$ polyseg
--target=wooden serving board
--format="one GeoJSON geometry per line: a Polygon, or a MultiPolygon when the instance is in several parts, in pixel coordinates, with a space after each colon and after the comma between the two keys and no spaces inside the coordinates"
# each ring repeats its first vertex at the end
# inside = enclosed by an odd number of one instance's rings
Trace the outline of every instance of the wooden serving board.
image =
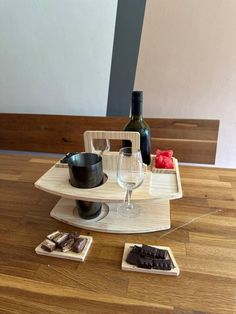
{"type": "Polygon", "coordinates": [[[43,242],[38,245],[35,250],[36,253],[40,255],[43,255],[53,257],[61,258],[65,259],[69,259],[77,261],[82,262],[84,261],[88,253],[90,247],[92,243],[92,238],[91,236],[87,236],[81,235],[80,238],[86,238],[87,240],[87,242],[82,252],[80,253],[76,253],[71,251],[67,252],[62,252],[58,249],[53,250],[55,251],[49,252],[48,252],[42,249],[41,246],[43,242]]]}
{"type": "Polygon", "coordinates": [[[150,269],[140,268],[134,265],[128,264],[126,261],[126,259],[129,253],[133,246],[142,246],[142,244],[126,243],[125,244],[124,251],[123,255],[122,262],[121,266],[122,270],[137,272],[166,275],[178,276],[180,272],[178,265],[174,257],[170,248],[169,247],[150,245],[153,247],[160,249],[167,250],[169,254],[171,260],[174,266],[171,270],[166,270],[150,269]]]}

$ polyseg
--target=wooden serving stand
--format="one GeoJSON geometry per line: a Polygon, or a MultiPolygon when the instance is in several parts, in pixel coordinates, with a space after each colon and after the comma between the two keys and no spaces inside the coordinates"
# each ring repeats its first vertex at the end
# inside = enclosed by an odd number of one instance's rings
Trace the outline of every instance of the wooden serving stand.
{"type": "MultiPolygon", "coordinates": [[[[152,161],[151,166],[147,167],[143,184],[132,192],[132,202],[138,203],[142,210],[139,216],[134,218],[128,218],[120,216],[117,212],[118,204],[124,201],[125,195],[125,190],[118,185],[116,177],[116,172],[118,152],[105,151],[102,155],[103,163],[103,170],[106,176],[103,184],[97,187],[89,189],[81,189],[71,186],[69,182],[69,174],[68,167],[58,162],[50,169],[35,183],[35,187],[52,194],[61,196],[60,200],[52,210],[50,214],[52,217],[68,224],[90,230],[114,233],[139,233],[150,232],[169,229],[171,224],[170,219],[170,200],[182,197],[182,190],[177,160],[173,157],[174,169],[158,169],[151,167],[155,156],[152,156],[152,161]],[[77,211],[75,200],[81,200],[99,202],[103,203],[101,214],[96,219],[87,220],[80,218],[77,211]]],[[[133,149],[140,148],[140,135],[136,132],[122,132],[92,131],[86,131],[84,135],[85,152],[95,152],[93,145],[94,139],[118,140],[131,140],[133,149]]]]}

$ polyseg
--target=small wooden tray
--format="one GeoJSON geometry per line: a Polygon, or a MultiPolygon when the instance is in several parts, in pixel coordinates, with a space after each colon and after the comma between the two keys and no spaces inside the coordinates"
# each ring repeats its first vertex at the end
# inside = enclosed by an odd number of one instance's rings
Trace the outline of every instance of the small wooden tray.
{"type": "Polygon", "coordinates": [[[169,247],[150,245],[153,247],[160,249],[167,250],[169,254],[169,256],[174,266],[171,270],[166,270],[150,269],[140,268],[134,265],[128,264],[126,261],[126,259],[129,253],[133,246],[142,246],[142,244],[126,243],[125,244],[124,251],[122,260],[122,264],[121,266],[122,270],[138,272],[150,273],[155,274],[167,275],[178,276],[180,272],[179,268],[175,259],[170,248],[169,247]]]}
{"type": "Polygon", "coordinates": [[[60,258],[67,259],[75,260],[76,261],[82,262],[84,261],[86,257],[92,242],[92,237],[90,236],[86,236],[82,235],[84,236],[80,236],[80,238],[86,238],[87,240],[87,242],[82,252],[80,253],[76,253],[71,251],[67,252],[62,252],[58,249],[55,250],[51,252],[48,252],[42,249],[41,246],[43,242],[38,245],[35,250],[36,253],[40,255],[42,255],[60,258]]]}

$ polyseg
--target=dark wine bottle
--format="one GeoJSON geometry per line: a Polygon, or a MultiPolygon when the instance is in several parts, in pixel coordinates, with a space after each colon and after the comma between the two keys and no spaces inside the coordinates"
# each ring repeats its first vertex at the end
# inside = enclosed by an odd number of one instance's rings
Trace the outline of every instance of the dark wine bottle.
{"type": "MultiPolygon", "coordinates": [[[[143,162],[147,165],[151,164],[150,163],[150,152],[151,148],[150,133],[150,129],[148,125],[144,120],[142,110],[143,112],[143,92],[141,91],[133,91],[132,94],[131,115],[130,119],[126,126],[124,128],[125,131],[135,131],[140,133],[140,147],[142,155],[143,162]]],[[[127,147],[131,145],[130,141],[123,141],[123,147],[127,147]]]]}

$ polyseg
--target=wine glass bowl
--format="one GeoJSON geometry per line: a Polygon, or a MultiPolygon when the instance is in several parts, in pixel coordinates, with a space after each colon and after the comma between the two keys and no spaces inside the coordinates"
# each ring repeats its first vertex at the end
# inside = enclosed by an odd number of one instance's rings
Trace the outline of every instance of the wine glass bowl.
{"type": "Polygon", "coordinates": [[[126,189],[126,196],[124,202],[118,208],[118,213],[126,217],[137,217],[140,212],[140,207],[136,204],[131,203],[131,195],[133,190],[137,188],[143,183],[144,177],[144,170],[142,158],[141,151],[130,147],[125,147],[120,149],[118,158],[117,171],[117,179],[118,183],[122,188],[126,189]]]}

